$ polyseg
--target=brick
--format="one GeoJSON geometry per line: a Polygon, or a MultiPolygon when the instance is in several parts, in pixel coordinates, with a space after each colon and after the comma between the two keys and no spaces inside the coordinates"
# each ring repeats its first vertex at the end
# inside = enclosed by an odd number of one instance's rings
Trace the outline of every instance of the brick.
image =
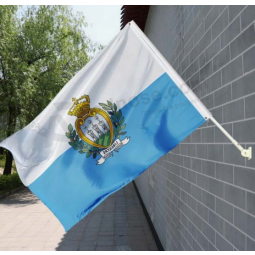
{"type": "Polygon", "coordinates": [[[206,61],[205,52],[204,52],[200,54],[198,58],[199,58],[199,63],[201,69],[206,63],[206,61]]]}
{"type": "Polygon", "coordinates": [[[218,6],[220,7],[220,13],[222,13],[227,7],[227,5],[222,5],[218,6]]]}
{"type": "Polygon", "coordinates": [[[226,184],[224,184],[225,186],[225,200],[229,202],[234,205],[243,209],[245,209],[245,191],[239,188],[226,184]]]}
{"type": "Polygon", "coordinates": [[[206,96],[206,92],[207,94],[206,89],[207,85],[206,87],[206,81],[202,82],[204,83],[201,83],[199,87],[200,87],[201,93],[201,97],[202,97],[206,96]]]}
{"type": "Polygon", "coordinates": [[[199,245],[197,241],[193,240],[193,242],[192,247],[194,251],[202,251],[203,250],[201,246],[199,245]]]}
{"type": "Polygon", "coordinates": [[[192,14],[193,13],[189,13],[188,17],[185,18],[187,18],[184,24],[184,33],[186,33],[186,32],[190,26],[190,25],[192,22],[194,18],[192,14]]]}
{"type": "Polygon", "coordinates": [[[218,53],[214,58],[213,61],[213,71],[215,72],[220,69],[227,64],[230,60],[230,50],[228,45],[227,47],[226,47],[220,51],[218,53]]]}
{"type": "Polygon", "coordinates": [[[221,46],[220,45],[220,38],[217,38],[205,51],[206,62],[207,62],[213,58],[220,50],[221,46]]]}
{"type": "Polygon", "coordinates": [[[229,20],[230,22],[243,10],[245,6],[237,5],[230,5],[228,6],[229,10],[229,20]]]}
{"type": "Polygon", "coordinates": [[[227,182],[233,184],[233,166],[229,165],[222,164],[218,163],[216,163],[216,178],[225,182],[227,182]]]}
{"type": "Polygon", "coordinates": [[[216,211],[218,215],[219,215],[228,221],[232,223],[233,223],[233,206],[218,198],[216,198],[216,211]]]}
{"type": "Polygon", "coordinates": [[[201,100],[204,105],[209,109],[213,108],[214,106],[214,96],[215,95],[211,94],[205,97],[201,100]]]}
{"type": "Polygon", "coordinates": [[[188,195],[188,199],[187,203],[190,208],[194,211],[196,210],[196,200],[192,197],[188,195]]]}
{"type": "Polygon", "coordinates": [[[204,7],[201,5],[195,5],[193,9],[193,16],[196,17],[202,9],[204,7]]]}
{"type": "Polygon", "coordinates": [[[184,57],[186,57],[193,47],[194,45],[193,43],[193,39],[191,38],[184,47],[184,51],[183,55],[184,53],[184,57]]]}
{"type": "Polygon", "coordinates": [[[207,88],[207,93],[210,93],[217,89],[221,87],[221,71],[218,71],[209,78],[206,80],[207,88]]]}
{"type": "Polygon", "coordinates": [[[204,20],[210,11],[212,7],[213,6],[206,5],[205,4],[199,14],[199,17],[201,22],[204,21],[204,20]]]}
{"type": "Polygon", "coordinates": [[[255,251],[255,242],[254,241],[247,237],[247,251],[255,251]]]}
{"type": "Polygon", "coordinates": [[[197,129],[192,133],[191,138],[191,142],[194,143],[201,143],[201,129],[197,129]]]}
{"type": "Polygon", "coordinates": [[[224,233],[224,220],[218,216],[218,215],[211,211],[209,211],[209,224],[219,233],[223,235],[224,233]]]}
{"type": "Polygon", "coordinates": [[[194,144],[189,144],[187,145],[188,147],[188,156],[192,157],[196,157],[196,145],[194,144]]]}
{"type": "Polygon", "coordinates": [[[196,211],[198,215],[204,219],[204,220],[208,222],[209,220],[209,209],[202,204],[203,203],[197,202],[197,207],[196,211]]]}
{"type": "Polygon", "coordinates": [[[200,26],[199,26],[194,34],[194,44],[195,46],[202,37],[204,33],[204,24],[202,24],[204,23],[200,24],[200,26]]]}
{"type": "Polygon", "coordinates": [[[180,154],[184,155],[188,155],[188,148],[185,144],[181,144],[179,145],[180,147],[180,154]]]}
{"type": "Polygon", "coordinates": [[[224,194],[224,184],[221,182],[217,180],[210,178],[209,177],[208,183],[208,187],[209,185],[208,190],[211,194],[212,193],[217,196],[223,198],[224,194]]]}
{"type": "Polygon", "coordinates": [[[209,62],[204,66],[200,69],[200,82],[201,82],[207,78],[212,74],[212,61],[209,62]]]}
{"type": "Polygon", "coordinates": [[[255,110],[254,112],[255,106],[255,95],[251,95],[253,96],[250,96],[246,98],[245,99],[245,116],[246,118],[250,118],[255,117],[255,110]]]}
{"type": "Polygon", "coordinates": [[[242,211],[237,208],[234,208],[234,225],[239,229],[254,239],[255,239],[255,230],[254,232],[255,226],[255,218],[252,216],[242,211]]]}
{"type": "Polygon", "coordinates": [[[212,39],[216,38],[228,25],[228,11],[226,8],[225,10],[216,21],[213,25],[212,28],[212,39]]]}
{"type": "Polygon", "coordinates": [[[205,19],[205,31],[212,25],[219,16],[220,13],[219,6],[217,5],[213,7],[208,15],[205,19]]]}
{"type": "Polygon", "coordinates": [[[253,193],[247,192],[247,211],[252,214],[255,215],[255,194],[253,193]]]}
{"type": "Polygon", "coordinates": [[[230,244],[223,238],[217,233],[216,234],[216,247],[221,251],[233,251],[233,246],[230,244]]]}
{"type": "Polygon", "coordinates": [[[209,186],[208,181],[209,183],[209,179],[208,177],[203,175],[197,174],[197,185],[203,189],[208,190],[209,186]]]}
{"type": "Polygon", "coordinates": [[[253,22],[255,18],[255,7],[254,5],[250,5],[248,6],[247,6],[241,14],[241,18],[242,28],[243,29],[245,28],[253,22]]]}
{"type": "Polygon", "coordinates": [[[188,224],[187,222],[188,227],[187,228],[190,234],[195,238],[196,238],[197,229],[196,228],[192,222],[188,220],[188,224]]]}
{"type": "Polygon", "coordinates": [[[214,244],[215,244],[215,231],[210,225],[203,221],[202,226],[202,231],[205,236],[214,244]]]}
{"type": "Polygon", "coordinates": [[[212,210],[215,211],[215,196],[214,196],[211,194],[203,190],[201,191],[202,197],[202,203],[208,207],[212,210]]]}
{"type": "Polygon", "coordinates": [[[246,168],[240,167],[234,167],[234,184],[238,186],[246,189],[251,191],[255,191],[255,184],[254,186],[255,180],[255,170],[253,169],[246,168]]]}
{"type": "Polygon", "coordinates": [[[211,30],[208,30],[203,36],[199,42],[198,45],[199,43],[199,53],[201,54],[210,44],[212,40],[211,39],[211,30]]]}
{"type": "Polygon", "coordinates": [[[197,231],[197,241],[202,248],[206,251],[208,251],[209,247],[208,242],[209,244],[209,242],[203,234],[199,231],[197,231]]]}
{"type": "MultiPolygon", "coordinates": [[[[230,143],[230,141],[223,133],[218,127],[215,127],[215,142],[218,143],[230,143]]],[[[221,126],[224,128],[231,136],[232,134],[232,124],[225,124],[221,126]]],[[[214,114],[213,116],[215,116],[214,114]]]]}
{"type": "Polygon", "coordinates": [[[191,158],[187,157],[184,157],[183,166],[187,168],[191,168],[191,158]]]}
{"type": "Polygon", "coordinates": [[[234,245],[237,249],[241,251],[245,250],[245,235],[242,233],[237,229],[231,225],[229,223],[225,222],[225,235],[224,235],[227,240],[234,245]]]}
{"type": "Polygon", "coordinates": [[[197,172],[201,172],[201,164],[202,164],[200,159],[198,159],[192,158],[191,161],[191,169],[197,172]]]}
{"type": "Polygon", "coordinates": [[[243,73],[242,58],[241,56],[231,62],[226,66],[222,69],[222,85],[226,84],[236,79],[242,75],[243,73]]]}
{"type": "Polygon", "coordinates": [[[252,24],[237,37],[230,45],[231,57],[232,59],[239,55],[240,54],[248,48],[252,46],[255,42],[255,35],[254,24],[252,24]]]}
{"type": "Polygon", "coordinates": [[[255,81],[255,71],[248,74],[243,77],[232,83],[232,91],[233,99],[237,99],[238,98],[255,92],[254,79],[255,81]]]}
{"type": "Polygon", "coordinates": [[[180,177],[185,178],[183,179],[188,179],[188,170],[184,168],[181,167],[180,170],[180,177]]]}
{"type": "Polygon", "coordinates": [[[240,17],[239,17],[233,21],[225,30],[221,35],[220,37],[221,39],[221,48],[223,48],[239,34],[241,30],[240,27],[240,17]]]}
{"type": "Polygon", "coordinates": [[[199,201],[201,201],[201,189],[198,187],[194,185],[191,185],[191,195],[196,199],[199,201]]]}
{"type": "Polygon", "coordinates": [[[197,60],[197,58],[199,54],[199,48],[197,44],[191,51],[189,55],[190,60],[191,64],[196,58],[197,60]]]}
{"type": "Polygon", "coordinates": [[[216,91],[214,95],[214,102],[215,106],[221,105],[226,103],[230,101],[231,101],[231,84],[230,84],[226,86],[225,86],[222,88],[216,91]]]}
{"type": "Polygon", "coordinates": [[[244,101],[245,100],[241,99],[239,100],[238,100],[223,106],[223,121],[225,122],[229,122],[244,119],[244,101]]]}
{"type": "Polygon", "coordinates": [[[183,180],[183,190],[190,194],[191,192],[191,183],[187,182],[188,181],[183,180]]]}
{"type": "Polygon", "coordinates": [[[190,85],[191,89],[192,89],[198,85],[199,83],[199,72],[196,72],[190,79],[190,85]]]}
{"type": "Polygon", "coordinates": [[[255,69],[255,57],[254,59],[255,51],[255,47],[252,47],[252,48],[248,50],[248,51],[243,54],[244,70],[245,73],[250,71],[254,69],[255,69]]]}
{"type": "Polygon", "coordinates": [[[193,183],[196,184],[196,173],[192,171],[188,171],[188,180],[193,183]]]}
{"type": "Polygon", "coordinates": [[[255,142],[255,133],[253,128],[255,124],[255,120],[248,120],[244,121],[236,123],[233,124],[233,134],[235,138],[238,142],[255,142]]]}
{"type": "Polygon", "coordinates": [[[214,162],[206,161],[202,161],[202,173],[212,177],[215,177],[215,164],[214,162]]]}
{"type": "MultiPolygon", "coordinates": [[[[230,144],[224,144],[224,162],[227,163],[239,165],[245,165],[245,158],[241,156],[240,152],[234,145],[230,144]]],[[[235,135],[234,137],[236,138],[235,135]]]]}
{"type": "Polygon", "coordinates": [[[183,71],[187,69],[187,68],[190,64],[190,57],[188,54],[183,60],[181,64],[182,69],[183,71]]]}
{"type": "Polygon", "coordinates": [[[211,144],[209,145],[208,146],[208,159],[210,160],[223,162],[223,145],[215,144],[211,144]]]}
{"type": "Polygon", "coordinates": [[[202,131],[202,143],[213,143],[214,141],[214,127],[209,127],[211,128],[204,128],[200,131],[202,131]]]}

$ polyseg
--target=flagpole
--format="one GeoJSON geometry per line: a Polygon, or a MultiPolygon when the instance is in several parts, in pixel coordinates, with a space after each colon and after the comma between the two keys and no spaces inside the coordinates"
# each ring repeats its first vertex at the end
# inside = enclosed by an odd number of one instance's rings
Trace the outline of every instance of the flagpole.
{"type": "Polygon", "coordinates": [[[247,157],[249,161],[252,157],[252,147],[247,148],[249,149],[244,149],[228,132],[214,119],[215,118],[211,116],[211,117],[208,118],[223,132],[223,134],[227,136],[230,141],[234,144],[241,153],[241,154],[243,157],[247,157]]]}

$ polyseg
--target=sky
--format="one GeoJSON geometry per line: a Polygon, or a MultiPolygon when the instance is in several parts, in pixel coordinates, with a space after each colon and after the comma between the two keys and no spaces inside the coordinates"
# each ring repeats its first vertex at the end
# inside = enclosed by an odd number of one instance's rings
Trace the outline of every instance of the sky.
{"type": "Polygon", "coordinates": [[[109,5],[105,6],[101,5],[76,5],[72,6],[74,11],[76,12],[78,11],[84,13],[85,19],[89,26],[85,28],[85,32],[90,39],[94,42],[99,43],[103,45],[107,45],[110,41],[120,30],[120,21],[121,5],[109,5]]]}

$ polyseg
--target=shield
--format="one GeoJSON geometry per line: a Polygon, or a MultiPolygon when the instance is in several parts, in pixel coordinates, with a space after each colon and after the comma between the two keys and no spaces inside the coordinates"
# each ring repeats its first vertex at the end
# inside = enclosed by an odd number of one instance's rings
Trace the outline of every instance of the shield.
{"type": "Polygon", "coordinates": [[[86,143],[92,146],[105,149],[109,147],[112,143],[113,137],[113,125],[111,120],[109,116],[106,112],[101,109],[97,108],[91,108],[88,113],[84,116],[76,119],[75,125],[76,129],[77,132],[80,138],[86,143]]]}

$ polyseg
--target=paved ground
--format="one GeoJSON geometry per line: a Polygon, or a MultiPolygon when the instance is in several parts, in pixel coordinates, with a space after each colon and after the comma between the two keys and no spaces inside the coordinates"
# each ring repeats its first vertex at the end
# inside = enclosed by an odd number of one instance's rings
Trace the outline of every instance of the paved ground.
{"type": "Polygon", "coordinates": [[[81,250],[85,251],[92,250],[153,250],[157,250],[156,245],[133,185],[132,183],[119,191],[108,198],[86,217],[65,234],[63,227],[45,205],[39,200],[27,189],[21,191],[0,201],[0,250],[77,250],[81,250]]]}

